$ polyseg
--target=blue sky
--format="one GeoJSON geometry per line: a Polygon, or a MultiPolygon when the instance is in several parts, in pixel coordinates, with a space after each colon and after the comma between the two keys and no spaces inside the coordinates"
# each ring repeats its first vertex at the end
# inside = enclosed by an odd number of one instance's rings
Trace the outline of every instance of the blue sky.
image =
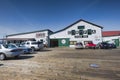
{"type": "Polygon", "coordinates": [[[120,0],[0,0],[0,38],[1,38],[6,35],[10,34],[14,34],[18,33],[34,31],[38,30],[49,29],[53,31],[56,31],[62,29],[80,19],[84,19],[85,20],[96,24],[104,27],[103,31],[104,30],[120,30],[120,4],[119,6],[120,0]]]}

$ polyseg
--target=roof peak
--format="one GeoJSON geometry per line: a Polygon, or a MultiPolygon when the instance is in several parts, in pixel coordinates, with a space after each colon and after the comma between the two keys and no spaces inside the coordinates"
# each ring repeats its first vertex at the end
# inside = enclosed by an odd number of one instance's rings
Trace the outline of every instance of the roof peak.
{"type": "Polygon", "coordinates": [[[83,21],[92,25],[94,25],[101,28],[102,30],[103,28],[103,27],[90,22],[83,19],[80,19],[70,25],[66,27],[63,29],[59,30],[53,33],[57,33],[67,29],[68,28],[76,24],[81,21],[83,21]]]}

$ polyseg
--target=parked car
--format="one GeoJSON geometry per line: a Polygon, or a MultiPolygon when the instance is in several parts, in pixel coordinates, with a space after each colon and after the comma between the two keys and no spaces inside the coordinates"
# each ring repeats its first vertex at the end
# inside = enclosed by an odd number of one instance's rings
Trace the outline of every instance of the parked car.
{"type": "Polygon", "coordinates": [[[117,48],[115,44],[113,43],[107,43],[109,44],[109,48],[117,48]]]}
{"type": "Polygon", "coordinates": [[[96,44],[92,43],[93,42],[88,42],[85,46],[85,48],[90,48],[95,49],[96,48],[96,44]]]}
{"type": "Polygon", "coordinates": [[[23,46],[21,46],[11,43],[7,45],[11,46],[12,49],[13,47],[22,49],[24,54],[29,53],[34,53],[34,51],[30,48],[23,46]]]}
{"type": "Polygon", "coordinates": [[[82,42],[77,42],[75,45],[75,49],[83,49],[84,48],[82,42]]]}
{"type": "Polygon", "coordinates": [[[43,42],[30,41],[25,41],[27,42],[24,42],[20,45],[22,46],[26,46],[24,47],[30,48],[33,50],[31,51],[38,50],[42,50],[44,47],[43,42]]]}
{"type": "Polygon", "coordinates": [[[23,52],[23,50],[19,48],[16,48],[16,47],[12,45],[8,45],[0,44],[0,60],[3,60],[9,57],[19,57],[23,52]]]}
{"type": "Polygon", "coordinates": [[[110,45],[106,42],[101,42],[97,44],[97,47],[101,49],[106,49],[110,48],[110,45]]]}
{"type": "Polygon", "coordinates": [[[33,52],[35,51],[30,48],[23,46],[18,47],[24,50],[23,51],[24,54],[29,53],[35,53],[33,52]]]}

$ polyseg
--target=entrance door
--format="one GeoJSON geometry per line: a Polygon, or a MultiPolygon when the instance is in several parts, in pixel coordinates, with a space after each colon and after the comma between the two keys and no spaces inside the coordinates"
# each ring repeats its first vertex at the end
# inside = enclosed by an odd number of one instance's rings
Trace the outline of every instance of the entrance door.
{"type": "Polygon", "coordinates": [[[119,46],[119,39],[114,39],[115,41],[116,46],[119,46]]]}
{"type": "Polygon", "coordinates": [[[58,47],[58,39],[51,39],[50,42],[50,47],[58,47]]]}

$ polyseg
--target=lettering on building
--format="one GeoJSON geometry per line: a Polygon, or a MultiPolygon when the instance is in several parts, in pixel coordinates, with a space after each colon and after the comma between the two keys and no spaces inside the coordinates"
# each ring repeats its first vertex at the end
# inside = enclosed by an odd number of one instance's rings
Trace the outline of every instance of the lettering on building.
{"type": "Polygon", "coordinates": [[[78,26],[78,28],[79,29],[75,30],[68,31],[68,35],[72,35],[76,38],[88,38],[89,35],[96,34],[96,30],[89,29],[85,30],[85,26],[78,26]]]}
{"type": "Polygon", "coordinates": [[[36,33],[36,38],[44,38],[45,37],[45,33],[36,33]]]}

